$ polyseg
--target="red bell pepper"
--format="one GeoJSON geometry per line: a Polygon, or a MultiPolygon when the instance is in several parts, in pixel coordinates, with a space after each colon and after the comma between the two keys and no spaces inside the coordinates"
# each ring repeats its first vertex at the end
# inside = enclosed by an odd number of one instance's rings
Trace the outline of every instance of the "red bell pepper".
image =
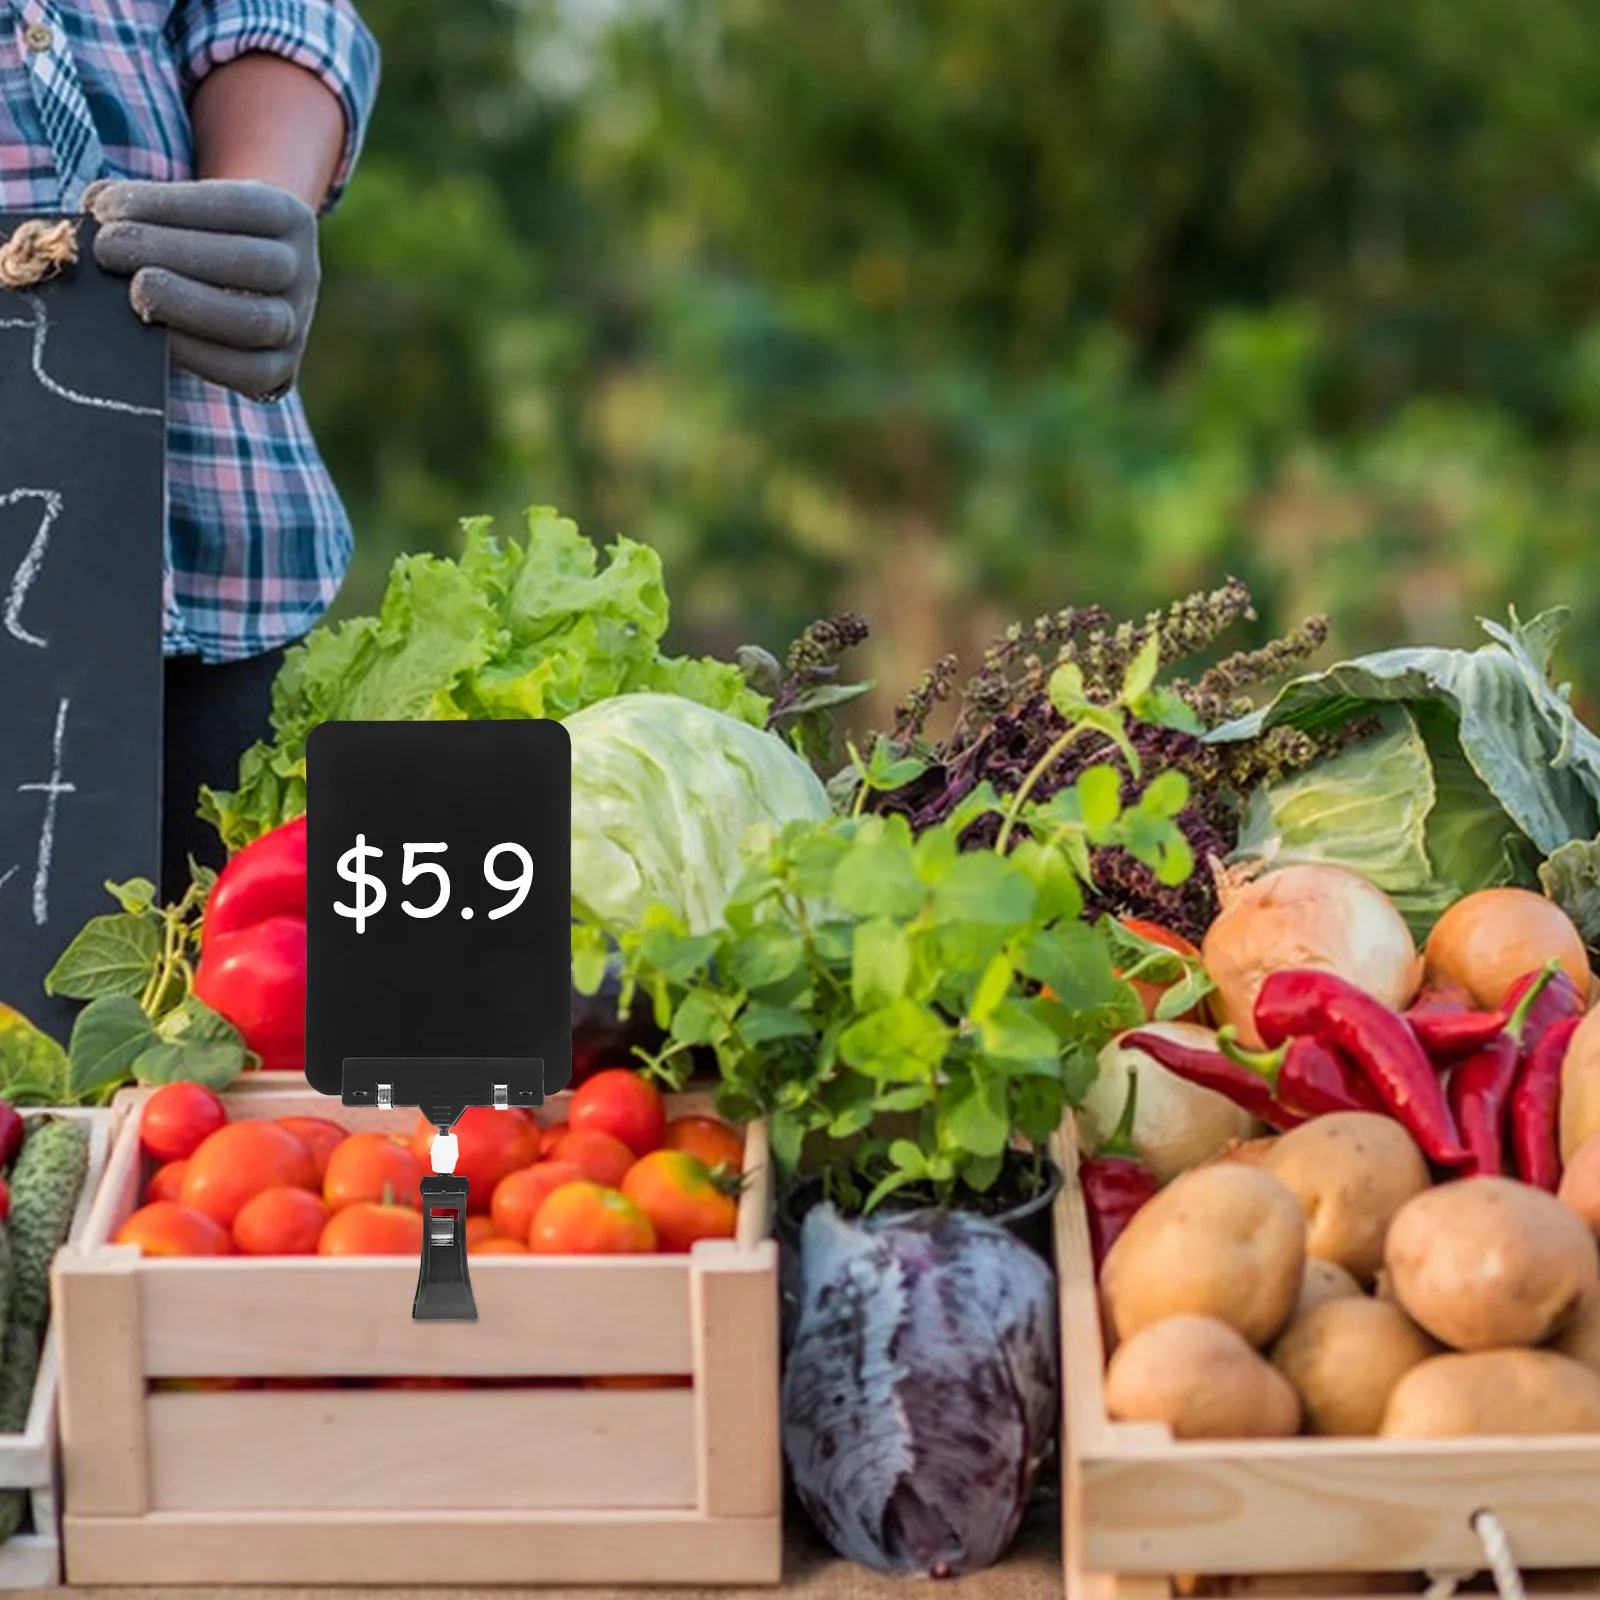
{"type": "Polygon", "coordinates": [[[268,833],[236,853],[219,876],[207,903],[202,924],[200,956],[192,986],[195,996],[230,1021],[266,1070],[305,1071],[306,945],[306,825],[303,816],[268,833]]]}

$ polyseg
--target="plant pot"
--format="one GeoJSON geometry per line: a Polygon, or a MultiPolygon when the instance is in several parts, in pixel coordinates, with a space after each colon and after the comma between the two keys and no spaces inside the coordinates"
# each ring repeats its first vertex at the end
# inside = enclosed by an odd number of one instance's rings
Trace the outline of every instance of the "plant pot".
{"type": "MultiPolygon", "coordinates": [[[[780,1274],[783,1347],[788,1347],[800,1293],[800,1248],[805,1215],[825,1197],[825,1177],[820,1173],[805,1173],[792,1180],[780,1193],[775,1209],[774,1234],[780,1245],[780,1274]]],[[[989,1218],[1053,1266],[1051,1209],[1063,1186],[1063,1175],[1053,1162],[1043,1161],[1045,1185],[1037,1195],[989,1218]]],[[[925,1208],[892,1195],[877,1208],[882,1212],[908,1213],[925,1208]]],[[[1022,1151],[1008,1153],[1008,1161],[1018,1165],[1034,1159],[1022,1151]]]]}

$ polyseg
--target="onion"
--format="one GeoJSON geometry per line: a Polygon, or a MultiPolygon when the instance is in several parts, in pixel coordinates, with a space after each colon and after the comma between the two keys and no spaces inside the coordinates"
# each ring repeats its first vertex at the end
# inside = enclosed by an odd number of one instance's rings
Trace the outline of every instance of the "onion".
{"type": "Polygon", "coordinates": [[[1577,1148],[1600,1131],[1600,1011],[1590,1011],[1570,1041],[1563,1063],[1559,1113],[1560,1156],[1563,1164],[1568,1162],[1577,1148]]]}
{"type": "Polygon", "coordinates": [[[1219,1024],[1230,1024],[1249,1048],[1263,1047],[1252,1016],[1257,995],[1267,975],[1285,969],[1315,969],[1331,972],[1398,1010],[1409,1004],[1421,986],[1422,962],[1407,924],[1387,896],[1360,874],[1330,866],[1297,863],[1257,876],[1245,867],[1217,871],[1222,910],[1206,934],[1202,949],[1204,968],[1217,988],[1210,1001],[1219,1024]]]}
{"type": "Polygon", "coordinates": [[[1482,1009],[1498,1008],[1515,981],[1556,959],[1584,996],[1590,995],[1591,977],[1585,946],[1576,926],[1559,906],[1534,891],[1511,887],[1480,890],[1459,900],[1438,921],[1424,946],[1427,981],[1456,983],[1467,990],[1482,1009]]]}
{"type": "MultiPolygon", "coordinates": [[[[1259,1130],[1253,1118],[1222,1095],[1178,1077],[1141,1050],[1124,1045],[1124,1034],[1108,1043],[1099,1055],[1097,1076],[1078,1114],[1084,1142],[1097,1149],[1118,1126],[1127,1100],[1129,1073],[1136,1073],[1138,1083],[1131,1142],[1137,1154],[1163,1184],[1259,1130]]],[[[1136,1029],[1201,1049],[1216,1049],[1214,1032],[1191,1022],[1158,1022],[1136,1029]]]]}

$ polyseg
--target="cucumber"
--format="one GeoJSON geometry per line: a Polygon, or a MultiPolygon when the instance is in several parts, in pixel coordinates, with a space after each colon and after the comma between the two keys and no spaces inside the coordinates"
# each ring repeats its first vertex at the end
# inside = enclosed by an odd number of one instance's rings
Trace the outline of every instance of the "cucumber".
{"type": "Polygon", "coordinates": [[[10,1183],[10,1327],[41,1336],[49,1315],[49,1273],[55,1255],[66,1237],[88,1169],[89,1131],[86,1123],[73,1119],[37,1118],[13,1167],[10,1183]]]}
{"type": "MultiPolygon", "coordinates": [[[[37,1333],[25,1327],[13,1326],[5,1336],[3,1357],[0,1361],[0,1433],[19,1433],[25,1428],[36,1382],[42,1343],[37,1333]]],[[[26,1514],[29,1496],[27,1489],[0,1490],[0,1543],[7,1541],[18,1531],[26,1514]]]]}

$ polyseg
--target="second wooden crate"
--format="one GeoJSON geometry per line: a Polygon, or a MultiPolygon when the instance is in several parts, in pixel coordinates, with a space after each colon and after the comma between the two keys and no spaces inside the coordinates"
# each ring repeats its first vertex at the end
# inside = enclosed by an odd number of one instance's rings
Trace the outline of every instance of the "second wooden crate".
{"type": "MultiPolygon", "coordinates": [[[[135,1100],[115,1144],[102,1196],[81,1246],[59,1257],[54,1282],[61,1351],[65,1567],[71,1584],[773,1584],[781,1577],[777,1253],[768,1233],[770,1190],[763,1130],[749,1129],[737,1239],[698,1244],[690,1255],[573,1259],[472,1256],[477,1323],[413,1322],[415,1258],[150,1259],[108,1242],[138,1202],[144,1173],[135,1100]],[[502,1379],[496,1388],[292,1387],[296,1380],[400,1380],[502,1379]],[[270,1380],[273,1387],[175,1392],[156,1381],[270,1380]],[[594,1387],[594,1379],[668,1379],[661,1387],[594,1387]]],[[[260,1085],[228,1096],[233,1116],[329,1115],[322,1096],[260,1085]]],[[[349,1128],[410,1129],[417,1114],[331,1107],[349,1128]]],[[[674,1113],[705,1108],[691,1095],[673,1103],[674,1113]]],[[[544,1115],[565,1116],[560,1096],[544,1115]]]]}

